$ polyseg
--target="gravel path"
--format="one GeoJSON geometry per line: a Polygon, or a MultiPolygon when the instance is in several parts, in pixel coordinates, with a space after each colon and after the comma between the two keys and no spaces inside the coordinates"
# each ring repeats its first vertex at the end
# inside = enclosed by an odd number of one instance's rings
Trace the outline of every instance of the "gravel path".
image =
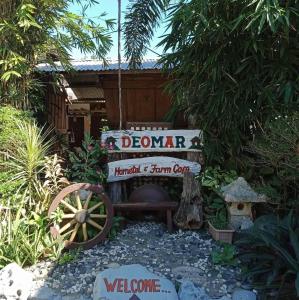
{"type": "Polygon", "coordinates": [[[149,222],[128,225],[113,241],[108,241],[89,250],[81,251],[76,260],[62,265],[54,264],[48,260],[28,269],[34,273],[35,279],[35,288],[42,287],[48,291],[57,293],[57,297],[52,296],[52,299],[91,299],[94,281],[97,273],[107,268],[127,264],[140,264],[157,274],[170,279],[177,287],[183,278],[187,278],[205,289],[210,296],[216,299],[224,295],[230,296],[233,289],[241,285],[240,278],[240,270],[236,268],[216,266],[211,262],[210,254],[212,250],[219,247],[204,230],[198,231],[178,231],[172,234],[167,233],[165,225],[149,222]]]}

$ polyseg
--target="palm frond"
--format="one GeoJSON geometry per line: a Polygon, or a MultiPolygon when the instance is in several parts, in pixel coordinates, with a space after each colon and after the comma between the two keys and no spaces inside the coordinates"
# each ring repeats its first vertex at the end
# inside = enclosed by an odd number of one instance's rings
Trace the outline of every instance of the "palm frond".
{"type": "Polygon", "coordinates": [[[146,53],[151,40],[153,37],[156,28],[158,27],[161,17],[166,10],[171,0],[131,0],[128,8],[128,12],[125,18],[124,30],[125,44],[125,56],[129,61],[129,67],[135,69],[141,67],[142,58],[146,53]]]}

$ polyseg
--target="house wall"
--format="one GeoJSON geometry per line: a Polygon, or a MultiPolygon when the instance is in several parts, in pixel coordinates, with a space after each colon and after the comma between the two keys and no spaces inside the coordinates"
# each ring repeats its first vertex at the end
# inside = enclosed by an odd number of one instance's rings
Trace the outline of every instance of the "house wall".
{"type": "Polygon", "coordinates": [[[46,101],[45,106],[46,104],[47,119],[49,123],[50,124],[59,132],[63,134],[67,132],[68,124],[67,116],[66,101],[66,95],[63,93],[59,91],[55,91],[53,87],[49,84],[47,87],[46,94],[46,101]]]}
{"type": "MultiPolygon", "coordinates": [[[[165,116],[171,107],[171,98],[163,91],[166,81],[159,72],[148,73],[148,71],[143,73],[122,74],[122,81],[123,127],[124,129],[126,122],[159,122],[164,121],[165,116]]],[[[104,94],[106,101],[106,109],[109,129],[118,129],[119,123],[118,88],[118,81],[117,72],[107,74],[91,73],[92,74],[80,73],[75,73],[75,78],[76,84],[85,85],[98,85],[100,76],[100,85],[104,90],[104,94]]],[[[69,127],[67,113],[66,96],[58,90],[56,93],[50,85],[47,90],[46,101],[48,120],[54,126],[56,130],[62,133],[66,133],[69,127]]],[[[180,116],[174,124],[174,128],[186,128],[186,122],[180,116]]]]}
{"type": "MultiPolygon", "coordinates": [[[[171,99],[167,94],[163,92],[166,80],[162,78],[161,74],[127,74],[122,76],[122,97],[123,123],[128,122],[159,122],[163,121],[165,116],[170,109],[171,105],[171,99]]],[[[119,113],[117,79],[117,75],[107,75],[104,77],[103,84],[104,92],[106,100],[106,106],[108,119],[108,123],[111,128],[117,128],[119,125],[119,113]]]]}

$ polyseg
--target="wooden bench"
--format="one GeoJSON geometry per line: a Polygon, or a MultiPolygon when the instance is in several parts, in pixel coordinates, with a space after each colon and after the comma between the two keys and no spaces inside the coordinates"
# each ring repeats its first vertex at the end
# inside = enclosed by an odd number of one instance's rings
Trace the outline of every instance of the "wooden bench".
{"type": "Polygon", "coordinates": [[[182,177],[185,172],[199,173],[200,169],[200,165],[192,160],[192,162],[172,157],[162,156],[162,153],[168,152],[180,152],[180,154],[192,151],[200,151],[196,148],[200,140],[200,130],[193,131],[187,130],[183,132],[178,130],[165,133],[164,136],[162,132],[172,129],[171,123],[163,122],[128,122],[126,127],[127,131],[117,132],[109,131],[102,134],[102,142],[107,145],[110,153],[108,166],[109,170],[109,174],[108,178],[110,198],[112,199],[114,210],[119,214],[129,211],[154,211],[166,213],[167,225],[169,232],[172,232],[173,226],[172,216],[174,211],[179,207],[178,203],[170,201],[150,202],[139,201],[137,197],[137,202],[123,202],[127,194],[126,188],[121,182],[130,178],[134,180],[130,187],[137,188],[144,183],[143,179],[157,176],[161,179],[169,177],[182,177]],[[160,132],[160,136],[154,139],[150,139],[152,132],[160,132]],[[146,134],[140,138],[140,131],[146,134]],[[179,134],[172,139],[171,134],[177,134],[179,134]],[[123,153],[120,161],[119,153],[123,153]],[[140,143],[140,145],[135,147],[135,143],[140,143]],[[153,146],[148,146],[151,141],[153,146]],[[145,148],[140,150],[141,145],[145,148]],[[166,144],[163,144],[163,137],[166,144]],[[132,148],[128,149],[131,144],[132,148]],[[138,135],[135,139],[132,138],[138,135]],[[152,157],[153,153],[156,156],[152,157]],[[136,132],[135,136],[132,135],[136,132]]]}
{"type": "Polygon", "coordinates": [[[117,212],[121,215],[122,212],[133,211],[157,211],[162,212],[160,211],[166,212],[167,228],[170,233],[173,231],[173,225],[172,218],[173,212],[177,209],[178,205],[178,203],[174,202],[170,202],[150,203],[139,202],[137,203],[123,203],[113,204],[114,210],[117,212]]]}

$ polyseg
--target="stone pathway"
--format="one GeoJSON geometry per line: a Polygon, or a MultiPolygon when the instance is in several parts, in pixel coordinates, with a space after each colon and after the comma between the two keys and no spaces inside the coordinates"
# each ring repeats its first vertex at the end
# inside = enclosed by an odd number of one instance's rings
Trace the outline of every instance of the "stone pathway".
{"type": "Polygon", "coordinates": [[[167,233],[165,225],[149,222],[128,225],[113,241],[108,241],[89,250],[81,251],[77,259],[71,262],[61,265],[57,265],[48,261],[44,261],[33,267],[28,268],[34,275],[35,289],[42,287],[43,294],[52,294],[48,297],[32,297],[31,300],[59,300],[74,299],[86,300],[91,299],[94,281],[98,272],[107,268],[116,267],[127,264],[141,264],[158,275],[167,277],[178,287],[183,278],[191,280],[194,284],[204,288],[211,297],[217,299],[224,295],[230,296],[235,288],[241,286],[239,268],[216,266],[212,263],[210,256],[211,251],[219,247],[204,230],[200,231],[178,231],[172,234],[167,233]]]}

